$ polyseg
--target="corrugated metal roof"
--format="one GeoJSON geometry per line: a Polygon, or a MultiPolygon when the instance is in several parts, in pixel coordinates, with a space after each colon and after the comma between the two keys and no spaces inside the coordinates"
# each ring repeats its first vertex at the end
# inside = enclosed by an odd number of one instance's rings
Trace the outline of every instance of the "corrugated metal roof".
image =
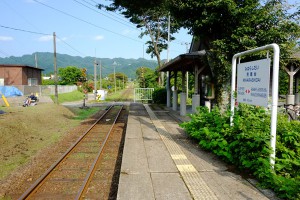
{"type": "Polygon", "coordinates": [[[44,71],[44,69],[38,68],[31,66],[25,65],[11,64],[0,64],[0,67],[18,67],[27,68],[31,68],[39,70],[44,71]]]}
{"type": "Polygon", "coordinates": [[[193,71],[196,64],[200,65],[202,57],[206,54],[206,51],[204,50],[200,51],[199,51],[183,54],[182,54],[178,56],[170,61],[166,63],[160,68],[159,67],[158,71],[193,71]]]}

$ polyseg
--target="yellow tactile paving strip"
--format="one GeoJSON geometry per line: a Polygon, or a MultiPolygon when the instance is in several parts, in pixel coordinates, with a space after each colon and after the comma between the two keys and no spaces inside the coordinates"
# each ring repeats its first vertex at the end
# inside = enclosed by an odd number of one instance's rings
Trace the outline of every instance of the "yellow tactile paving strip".
{"type": "Polygon", "coordinates": [[[159,120],[154,113],[146,103],[144,105],[152,121],[156,128],[159,133],[162,140],[166,146],[183,179],[189,190],[191,194],[195,200],[205,200],[203,199],[212,200],[216,200],[218,199],[212,190],[208,186],[195,168],[187,158],[181,149],[172,138],[171,136],[159,120]]]}

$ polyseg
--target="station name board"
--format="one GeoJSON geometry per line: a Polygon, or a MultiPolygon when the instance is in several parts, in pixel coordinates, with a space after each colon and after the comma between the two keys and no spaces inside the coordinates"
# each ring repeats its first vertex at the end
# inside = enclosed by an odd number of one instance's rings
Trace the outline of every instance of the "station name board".
{"type": "Polygon", "coordinates": [[[253,61],[251,62],[241,63],[237,65],[237,102],[266,107],[268,106],[269,91],[270,75],[270,59],[263,59],[261,60],[253,61]]]}

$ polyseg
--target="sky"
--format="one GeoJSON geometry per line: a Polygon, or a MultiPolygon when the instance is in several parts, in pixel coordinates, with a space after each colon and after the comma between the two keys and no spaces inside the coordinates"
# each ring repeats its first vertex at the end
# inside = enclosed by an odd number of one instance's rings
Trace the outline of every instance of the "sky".
{"type": "MultiPolygon", "coordinates": [[[[146,47],[145,42],[149,40],[149,36],[144,36],[143,40],[138,37],[141,31],[121,15],[115,13],[99,10],[94,6],[98,3],[105,3],[105,0],[5,0],[0,0],[0,57],[20,56],[37,52],[54,52],[53,37],[54,31],[56,35],[56,52],[59,53],[83,57],[90,56],[100,58],[115,58],[119,57],[126,58],[135,58],[156,59],[145,53],[146,47]]],[[[181,29],[175,36],[176,40],[170,43],[169,60],[177,56],[186,52],[190,45],[192,37],[187,30],[181,29]]],[[[167,51],[161,52],[161,59],[167,59],[167,51]]]]}

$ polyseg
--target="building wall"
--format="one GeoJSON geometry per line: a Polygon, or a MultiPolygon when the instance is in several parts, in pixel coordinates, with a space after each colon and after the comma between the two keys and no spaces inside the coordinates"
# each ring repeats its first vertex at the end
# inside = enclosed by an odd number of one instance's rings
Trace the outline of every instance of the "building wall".
{"type": "Polygon", "coordinates": [[[28,80],[29,78],[33,78],[37,79],[37,85],[41,85],[42,84],[41,75],[41,69],[38,69],[27,66],[10,66],[0,65],[0,79],[4,80],[4,85],[28,85],[28,80]]]}
{"type": "Polygon", "coordinates": [[[15,66],[17,67],[5,67],[4,70],[4,85],[15,85],[22,84],[22,68],[15,66]]]}
{"type": "Polygon", "coordinates": [[[25,83],[25,79],[24,81],[25,78],[28,86],[28,79],[31,78],[36,78],[38,82],[38,85],[41,85],[42,83],[42,79],[41,70],[37,70],[33,68],[23,68],[24,73],[25,72],[23,80],[25,83]]]}

